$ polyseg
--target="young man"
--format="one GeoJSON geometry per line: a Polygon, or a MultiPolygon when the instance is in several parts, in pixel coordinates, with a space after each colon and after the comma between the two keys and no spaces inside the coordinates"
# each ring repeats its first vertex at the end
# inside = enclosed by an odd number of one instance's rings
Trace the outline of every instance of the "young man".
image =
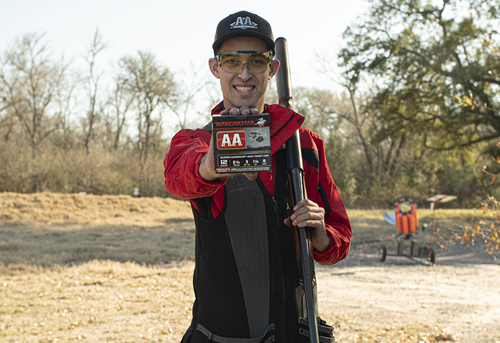
{"type": "Polygon", "coordinates": [[[209,60],[210,71],[220,82],[223,101],[212,110],[212,114],[233,115],[249,115],[267,112],[271,118],[272,172],[234,174],[229,177],[215,174],[211,124],[197,130],[183,130],[176,134],[164,162],[166,183],[166,189],[173,195],[190,200],[196,225],[196,266],[194,274],[194,288],[196,300],[193,306],[193,320],[182,342],[287,342],[300,342],[299,321],[305,314],[300,274],[295,247],[296,234],[292,226],[313,228],[312,239],[315,260],[322,265],[331,265],[345,258],[350,247],[351,227],[343,205],[333,181],[325,157],[323,142],[315,133],[301,127],[304,117],[278,105],[265,105],[264,97],[269,81],[276,74],[280,63],[272,58],[274,54],[274,38],[269,23],[255,14],[243,11],[230,15],[218,24],[213,46],[215,57],[209,60]],[[284,144],[297,129],[300,133],[307,198],[290,209],[284,144]]]}

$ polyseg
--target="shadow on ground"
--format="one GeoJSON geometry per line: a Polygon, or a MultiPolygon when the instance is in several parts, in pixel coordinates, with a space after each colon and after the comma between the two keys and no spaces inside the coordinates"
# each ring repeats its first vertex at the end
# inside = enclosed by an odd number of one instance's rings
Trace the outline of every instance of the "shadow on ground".
{"type": "MultiPolygon", "coordinates": [[[[351,222],[353,233],[351,249],[347,258],[333,266],[339,268],[357,266],[392,266],[415,265],[426,264],[426,259],[415,258],[414,260],[401,256],[387,256],[386,261],[382,263],[379,259],[379,247],[384,245],[389,253],[396,254],[397,248],[397,241],[395,237],[398,233],[396,227],[387,223],[381,218],[351,218],[351,222]]],[[[433,249],[435,253],[437,265],[453,265],[457,266],[471,264],[499,264],[500,262],[494,256],[487,254],[486,247],[481,241],[477,241],[475,245],[464,248],[461,244],[445,244],[446,249],[441,248],[434,233],[437,228],[445,228],[451,225],[458,225],[456,220],[438,220],[433,223],[430,219],[421,221],[423,223],[429,223],[429,227],[423,232],[419,228],[414,236],[417,245],[423,242],[429,247],[433,249]]],[[[403,244],[404,252],[409,255],[409,242],[404,240],[403,244]]]]}
{"type": "Polygon", "coordinates": [[[179,219],[175,218],[168,221],[164,225],[151,227],[139,226],[109,225],[103,224],[99,225],[75,223],[53,224],[45,224],[37,222],[4,222],[0,224],[0,264],[8,265],[15,264],[24,264],[45,267],[56,265],[65,265],[80,264],[95,260],[108,260],[122,262],[132,261],[141,264],[163,264],[186,259],[193,259],[195,235],[194,223],[192,219],[179,219]]]}
{"type": "MultiPolygon", "coordinates": [[[[160,265],[183,260],[194,260],[195,231],[193,219],[173,218],[158,226],[137,226],[71,223],[57,224],[47,224],[40,222],[0,222],[0,265],[24,264],[45,267],[60,265],[82,264],[94,260],[108,260],[120,262],[132,261],[141,264],[153,264],[160,265]]],[[[414,265],[420,263],[403,257],[388,257],[384,263],[379,261],[378,248],[384,244],[389,252],[395,252],[397,243],[394,237],[397,232],[395,227],[378,218],[351,218],[353,233],[351,250],[347,258],[334,267],[367,266],[414,265]]],[[[419,231],[416,236],[417,240],[424,241],[436,251],[436,264],[449,265],[472,264],[498,264],[498,262],[479,245],[465,250],[460,245],[448,246],[447,250],[442,250],[436,243],[432,227],[424,233],[419,231]]],[[[445,226],[446,222],[435,224],[445,226]]]]}

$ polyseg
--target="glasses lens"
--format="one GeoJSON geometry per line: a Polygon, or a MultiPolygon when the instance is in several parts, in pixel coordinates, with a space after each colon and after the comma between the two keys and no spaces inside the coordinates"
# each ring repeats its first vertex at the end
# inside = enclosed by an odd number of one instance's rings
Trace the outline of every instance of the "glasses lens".
{"type": "Polygon", "coordinates": [[[269,63],[270,62],[269,58],[266,58],[262,56],[256,56],[248,58],[247,64],[249,68],[250,72],[259,73],[264,71],[268,69],[269,63]]]}
{"type": "Polygon", "coordinates": [[[242,71],[245,64],[247,65],[250,72],[253,73],[259,73],[264,71],[268,69],[271,59],[269,52],[261,53],[242,54],[235,52],[229,53],[220,53],[218,57],[220,67],[226,71],[232,73],[238,73],[242,71]]]}
{"type": "Polygon", "coordinates": [[[219,64],[221,68],[228,72],[233,73],[239,72],[241,70],[244,63],[244,56],[235,54],[224,54],[220,57],[219,62],[219,64]]]}

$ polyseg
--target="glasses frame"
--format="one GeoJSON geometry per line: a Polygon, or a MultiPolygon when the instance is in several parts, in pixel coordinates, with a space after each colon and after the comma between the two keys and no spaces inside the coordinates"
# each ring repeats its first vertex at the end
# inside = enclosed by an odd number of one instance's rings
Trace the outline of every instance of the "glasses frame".
{"type": "Polygon", "coordinates": [[[271,67],[274,56],[273,55],[273,50],[260,52],[261,51],[252,51],[238,50],[240,51],[224,52],[219,52],[215,57],[217,61],[218,66],[227,72],[236,74],[242,71],[245,64],[247,64],[247,68],[249,68],[248,63],[243,63],[240,70],[236,72],[232,72],[228,71],[222,67],[222,57],[229,55],[229,56],[248,55],[251,57],[263,57],[268,58],[269,61],[268,66],[271,67]]]}

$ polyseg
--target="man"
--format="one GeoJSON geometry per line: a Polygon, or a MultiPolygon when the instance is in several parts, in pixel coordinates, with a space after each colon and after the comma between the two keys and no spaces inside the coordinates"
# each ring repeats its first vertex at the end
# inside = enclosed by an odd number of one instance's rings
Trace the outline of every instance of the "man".
{"type": "Polygon", "coordinates": [[[209,60],[210,71],[220,82],[223,101],[212,110],[212,114],[233,115],[249,115],[269,112],[271,119],[272,172],[236,174],[229,177],[215,173],[211,124],[200,130],[181,130],[172,140],[170,149],[164,161],[166,188],[173,195],[190,200],[196,225],[196,266],[194,274],[194,287],[196,300],[193,306],[193,321],[182,342],[301,342],[299,328],[307,341],[307,328],[299,325],[300,319],[306,317],[295,247],[295,230],[290,226],[311,227],[315,261],[321,264],[331,265],[345,258],[350,246],[351,228],[343,205],[333,181],[325,157],[323,142],[315,133],[301,127],[304,117],[278,105],[265,105],[264,97],[269,81],[276,74],[280,63],[272,58],[274,54],[274,38],[269,23],[255,14],[242,11],[224,18],[218,25],[213,46],[215,57],[209,60]],[[307,197],[291,209],[289,203],[288,181],[286,175],[286,141],[296,130],[300,130],[307,197]]]}

